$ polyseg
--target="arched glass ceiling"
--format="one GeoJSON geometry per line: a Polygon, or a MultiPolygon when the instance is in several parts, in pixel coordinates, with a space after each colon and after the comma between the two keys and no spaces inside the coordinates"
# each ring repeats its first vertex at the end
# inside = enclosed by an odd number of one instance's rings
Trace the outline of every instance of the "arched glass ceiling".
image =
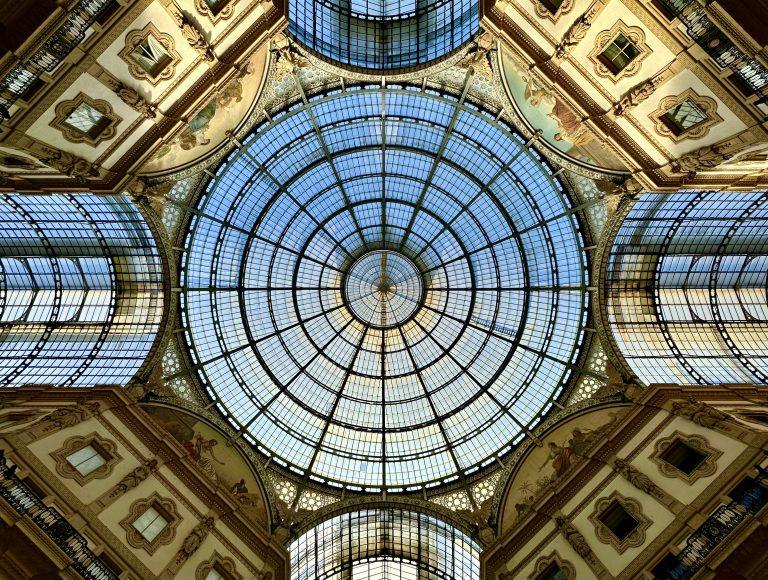
{"type": "Polygon", "coordinates": [[[711,384],[741,382],[764,384],[768,381],[768,191],[740,192],[683,191],[673,194],[645,193],[633,206],[615,238],[607,266],[606,301],[608,318],[617,344],[633,371],[645,383],[711,384]]]}
{"type": "Polygon", "coordinates": [[[122,196],[67,195],[61,194],[41,196],[2,194],[0,198],[0,368],[0,387],[30,384],[53,384],[61,386],[86,386],[127,383],[141,366],[154,343],[163,312],[162,263],[154,240],[141,215],[129,200],[122,196]]]}
{"type": "Polygon", "coordinates": [[[183,269],[183,316],[194,363],[219,408],[242,433],[275,461],[316,480],[348,485],[352,489],[404,488],[453,480],[494,462],[540,420],[561,393],[579,350],[587,309],[585,257],[579,227],[558,180],[521,138],[482,112],[444,96],[413,90],[370,89],[347,90],[296,105],[254,134],[220,166],[193,214],[183,269]]]}
{"type": "Polygon", "coordinates": [[[423,64],[445,55],[458,48],[472,37],[479,29],[479,2],[475,0],[289,0],[289,32],[305,45],[320,54],[342,64],[369,69],[401,69],[423,64]]]}
{"type": "Polygon", "coordinates": [[[321,523],[295,540],[290,546],[291,558],[292,580],[419,580],[424,579],[447,580],[479,580],[479,546],[459,530],[431,516],[397,509],[372,509],[340,515],[321,523]]]}

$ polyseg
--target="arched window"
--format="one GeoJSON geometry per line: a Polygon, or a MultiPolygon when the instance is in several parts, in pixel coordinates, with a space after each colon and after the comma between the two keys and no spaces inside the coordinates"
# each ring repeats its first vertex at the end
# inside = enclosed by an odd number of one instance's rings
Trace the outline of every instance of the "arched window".
{"type": "Polygon", "coordinates": [[[422,580],[431,579],[454,580],[479,580],[479,545],[453,526],[428,515],[397,509],[372,509],[343,514],[323,522],[296,539],[290,547],[292,580],[422,580]]]}

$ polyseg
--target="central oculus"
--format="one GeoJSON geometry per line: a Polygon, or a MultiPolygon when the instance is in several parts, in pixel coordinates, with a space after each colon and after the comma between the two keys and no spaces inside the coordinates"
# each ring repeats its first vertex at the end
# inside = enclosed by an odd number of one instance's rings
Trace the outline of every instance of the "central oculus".
{"type": "Polygon", "coordinates": [[[386,250],[377,250],[365,254],[354,262],[344,280],[343,287],[343,297],[353,315],[367,326],[383,328],[390,328],[398,326],[409,320],[423,303],[424,293],[423,279],[415,264],[402,254],[386,250]]]}

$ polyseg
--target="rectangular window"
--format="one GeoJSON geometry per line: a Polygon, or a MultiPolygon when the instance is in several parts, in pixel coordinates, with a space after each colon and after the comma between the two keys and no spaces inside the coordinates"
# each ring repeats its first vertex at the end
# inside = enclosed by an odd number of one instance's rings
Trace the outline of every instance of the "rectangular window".
{"type": "Polygon", "coordinates": [[[664,123],[675,135],[679,135],[686,131],[707,120],[707,116],[691,99],[687,99],[665,112],[661,119],[664,123]]]}
{"type": "Polygon", "coordinates": [[[158,535],[169,523],[167,519],[157,510],[155,506],[151,506],[131,524],[147,541],[152,542],[158,535]]]}
{"type": "Polygon", "coordinates": [[[144,40],[137,45],[131,54],[131,58],[149,74],[153,78],[158,76],[163,70],[167,66],[172,62],[172,59],[160,42],[150,33],[144,40]]]}
{"type": "Polygon", "coordinates": [[[540,0],[540,2],[551,14],[556,14],[560,8],[564,0],[540,0]]]}
{"type": "Polygon", "coordinates": [[[72,128],[86,135],[92,139],[94,139],[110,124],[110,120],[103,114],[87,103],[81,102],[64,121],[64,122],[72,128]]]}
{"type": "Polygon", "coordinates": [[[204,580],[229,580],[230,576],[216,565],[208,572],[204,580]]]}
{"type": "Polygon", "coordinates": [[[229,0],[204,0],[206,5],[208,8],[211,14],[216,15],[225,7],[229,0]]]}
{"type": "Polygon", "coordinates": [[[548,565],[546,569],[536,576],[536,580],[566,580],[566,577],[559,565],[555,562],[553,562],[548,565]]]}
{"type": "Polygon", "coordinates": [[[659,457],[663,460],[682,472],[689,475],[706,459],[705,455],[678,439],[676,439],[659,457]]]}
{"type": "Polygon", "coordinates": [[[622,34],[620,32],[599,56],[600,60],[613,74],[617,74],[629,65],[632,60],[638,56],[639,51],[635,45],[622,34]]]}
{"type": "Polygon", "coordinates": [[[72,453],[66,457],[67,462],[81,475],[85,476],[106,464],[106,460],[100,452],[90,444],[72,453]]]}
{"type": "Polygon", "coordinates": [[[598,519],[621,541],[628,537],[640,523],[626,511],[619,501],[613,500],[609,506],[603,512],[598,519]]]}

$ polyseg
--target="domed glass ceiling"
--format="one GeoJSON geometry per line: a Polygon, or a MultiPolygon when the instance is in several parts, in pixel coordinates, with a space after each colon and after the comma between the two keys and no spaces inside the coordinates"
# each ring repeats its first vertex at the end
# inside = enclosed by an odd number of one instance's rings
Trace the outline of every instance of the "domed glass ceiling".
{"type": "Polygon", "coordinates": [[[288,31],[306,46],[336,63],[371,69],[389,70],[413,67],[440,58],[461,46],[479,31],[479,3],[474,0],[336,0],[288,0],[288,31]]]}
{"type": "Polygon", "coordinates": [[[219,409],[244,436],[274,461],[310,478],[356,489],[411,489],[454,480],[493,462],[523,438],[559,397],[577,356],[587,314],[587,269],[578,222],[557,178],[521,138],[483,112],[453,98],[410,88],[354,88],[299,103],[252,134],[219,168],[202,197],[191,221],[182,273],[184,321],[195,367],[219,409]]]}

